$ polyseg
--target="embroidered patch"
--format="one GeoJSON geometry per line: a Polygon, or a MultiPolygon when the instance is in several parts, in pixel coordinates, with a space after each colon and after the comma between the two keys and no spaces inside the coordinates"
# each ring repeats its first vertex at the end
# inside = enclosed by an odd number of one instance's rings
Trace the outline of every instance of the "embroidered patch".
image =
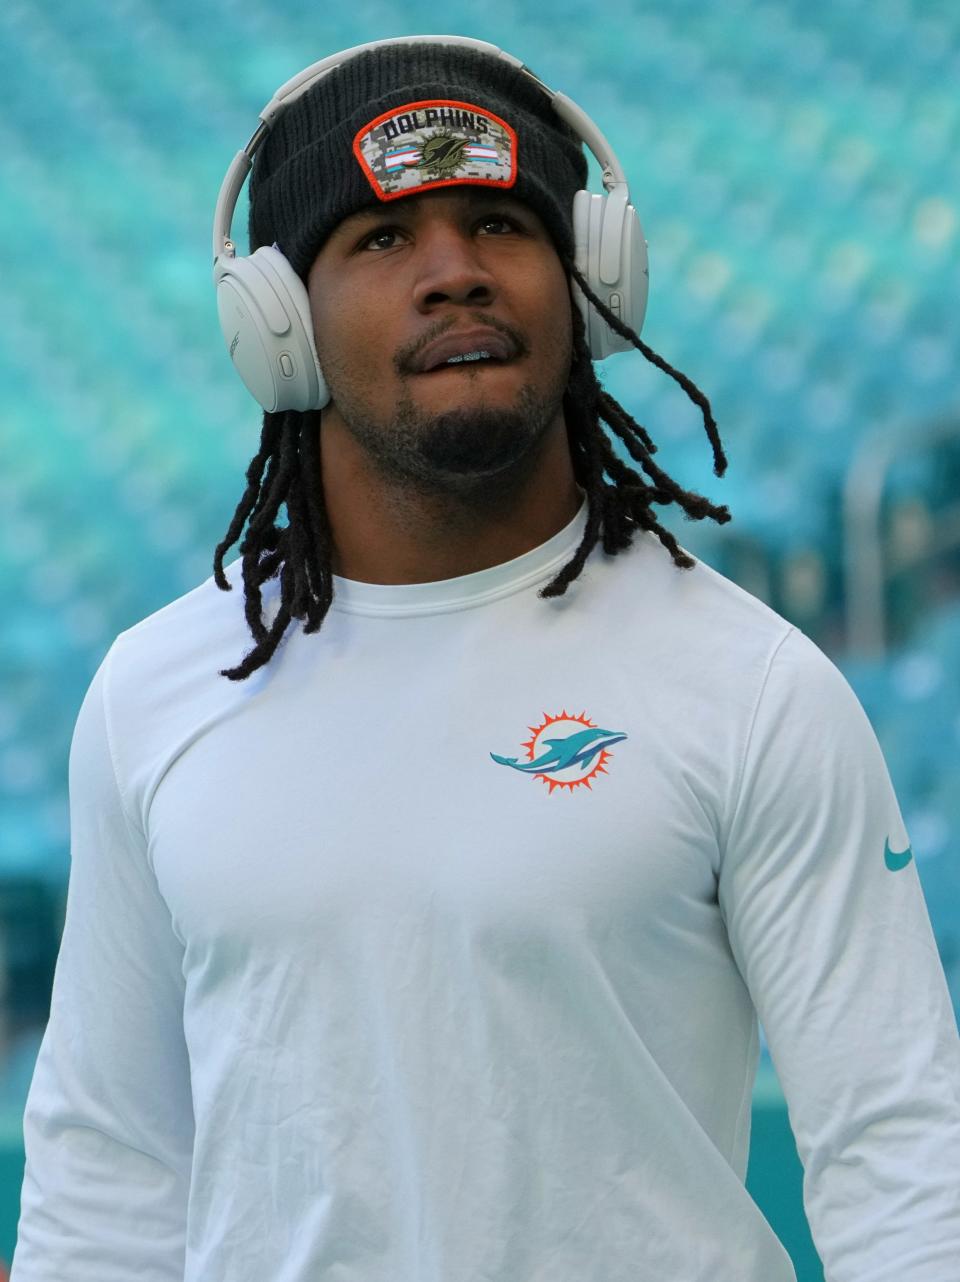
{"type": "Polygon", "coordinates": [[[353,152],[378,198],[387,201],[417,191],[457,184],[480,184],[507,188],[516,184],[517,136],[512,127],[496,115],[473,104],[449,100],[426,100],[395,107],[362,127],[354,139],[353,152]]]}

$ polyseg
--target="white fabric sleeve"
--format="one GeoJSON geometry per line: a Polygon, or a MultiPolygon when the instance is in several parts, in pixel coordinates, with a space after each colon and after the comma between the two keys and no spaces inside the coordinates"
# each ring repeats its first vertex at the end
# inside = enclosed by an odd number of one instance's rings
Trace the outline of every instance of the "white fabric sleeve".
{"type": "Polygon", "coordinates": [[[894,872],[887,867],[886,851],[905,852],[909,842],[877,738],[856,696],[838,669],[803,633],[791,628],[772,655],[754,713],[721,857],[718,894],[732,949],[763,1025],[804,1171],[803,1206],[829,1282],[943,1282],[960,1274],[960,1036],[936,945],[914,858],[894,872]]]}
{"type": "Polygon", "coordinates": [[[69,758],[71,861],[64,926],[53,983],[50,1013],[27,1098],[23,1124],[26,1161],[11,1282],[179,1282],[184,1278],[185,1224],[194,1128],[188,1061],[183,1032],[182,950],[147,860],[145,837],[127,812],[115,772],[106,711],[112,648],[93,678],[77,718],[69,758]]]}

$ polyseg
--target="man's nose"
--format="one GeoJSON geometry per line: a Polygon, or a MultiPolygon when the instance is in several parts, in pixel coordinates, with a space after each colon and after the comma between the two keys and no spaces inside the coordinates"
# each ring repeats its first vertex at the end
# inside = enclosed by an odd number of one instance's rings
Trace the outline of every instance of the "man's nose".
{"type": "Polygon", "coordinates": [[[418,248],[419,271],[415,286],[415,304],[420,310],[429,311],[438,305],[449,302],[478,305],[492,301],[497,293],[496,280],[486,265],[473,237],[453,226],[438,224],[421,232],[418,248]]]}

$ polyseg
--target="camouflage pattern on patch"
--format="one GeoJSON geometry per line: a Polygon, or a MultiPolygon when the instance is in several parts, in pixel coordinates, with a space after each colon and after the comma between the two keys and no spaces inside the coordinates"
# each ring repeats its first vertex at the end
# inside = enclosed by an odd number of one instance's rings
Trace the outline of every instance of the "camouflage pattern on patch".
{"type": "Polygon", "coordinates": [[[507,188],[514,186],[517,173],[517,137],[513,128],[497,115],[473,104],[449,100],[426,100],[395,107],[362,127],[355,137],[352,150],[378,198],[385,201],[423,190],[457,184],[479,184],[507,188]]]}

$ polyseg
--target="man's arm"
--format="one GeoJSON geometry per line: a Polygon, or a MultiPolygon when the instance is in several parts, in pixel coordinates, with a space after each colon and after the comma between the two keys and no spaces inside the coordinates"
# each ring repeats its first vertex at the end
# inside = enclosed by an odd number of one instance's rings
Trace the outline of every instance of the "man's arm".
{"type": "Polygon", "coordinates": [[[194,1128],[188,1059],[184,1040],[182,951],[147,859],[146,842],[121,793],[112,757],[107,714],[111,650],[93,679],[78,716],[70,752],[71,866],[64,926],[53,986],[50,1018],[40,1048],[23,1118],[26,1165],[11,1282],[68,1282],[183,1282],[185,1224],[194,1128]]]}
{"type": "Polygon", "coordinates": [[[806,636],[792,629],[773,654],[759,699],[726,834],[719,881],[719,900],[734,953],[760,1016],[784,1094],[804,1174],[803,1193],[807,1218],[829,1282],[941,1282],[958,1276],[960,1256],[960,1038],[914,858],[899,867],[889,852],[906,852],[909,842],[879,745],[865,713],[841,673],[806,636]]]}

